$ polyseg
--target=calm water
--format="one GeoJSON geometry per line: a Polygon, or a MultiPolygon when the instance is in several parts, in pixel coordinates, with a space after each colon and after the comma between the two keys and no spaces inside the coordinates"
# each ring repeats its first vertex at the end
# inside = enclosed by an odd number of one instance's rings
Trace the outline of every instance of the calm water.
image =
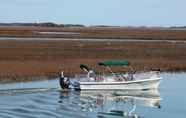
{"type": "Polygon", "coordinates": [[[58,84],[58,80],[46,81],[34,82],[14,84],[6,84],[0,85],[0,117],[5,118],[52,118],[50,117],[59,118],[97,118],[124,118],[122,117],[130,118],[134,117],[151,118],[166,118],[164,117],[173,118],[186,118],[186,96],[185,92],[186,88],[186,73],[176,73],[172,74],[168,73],[162,73],[163,80],[160,85],[160,90],[140,91],[80,91],[61,91],[58,84]]]}

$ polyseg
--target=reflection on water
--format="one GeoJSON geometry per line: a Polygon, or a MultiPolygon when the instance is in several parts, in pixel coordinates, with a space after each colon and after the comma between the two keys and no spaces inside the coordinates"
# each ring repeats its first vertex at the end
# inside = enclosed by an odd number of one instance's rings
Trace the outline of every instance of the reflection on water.
{"type": "Polygon", "coordinates": [[[77,106],[73,106],[76,108],[79,107],[79,109],[80,109],[88,114],[94,113],[97,114],[97,117],[111,117],[115,116],[120,117],[131,117],[139,118],[140,114],[135,114],[135,109],[139,106],[151,107],[156,108],[160,108],[160,98],[159,91],[157,90],[147,90],[145,91],[82,91],[78,92],[72,91],[61,92],[60,99],[60,103],[68,103],[68,105],[67,106],[75,102],[77,102],[77,106]]]}
{"type": "Polygon", "coordinates": [[[162,74],[163,80],[161,84],[159,90],[133,91],[63,91],[59,88],[58,84],[58,80],[22,83],[16,84],[6,84],[0,85],[0,118],[111,118],[109,117],[116,118],[166,118],[164,117],[173,118],[185,118],[186,114],[186,95],[184,91],[186,88],[185,84],[186,82],[186,73],[173,74],[167,73],[162,74]]]}

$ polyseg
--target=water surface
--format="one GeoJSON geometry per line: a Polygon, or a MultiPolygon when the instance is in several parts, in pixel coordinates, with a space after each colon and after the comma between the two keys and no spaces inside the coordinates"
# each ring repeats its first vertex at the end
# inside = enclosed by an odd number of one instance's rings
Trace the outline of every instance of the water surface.
{"type": "MultiPolygon", "coordinates": [[[[83,38],[84,39],[80,38],[32,38],[34,37],[30,38],[26,37],[28,38],[23,37],[25,38],[17,37],[19,38],[15,37],[1,37],[0,35],[0,40],[52,40],[50,39],[55,40],[70,41],[78,41],[93,42],[142,42],[146,43],[150,42],[153,43],[151,42],[160,43],[158,42],[163,43],[163,42],[168,43],[186,43],[186,41],[182,40],[167,40],[169,39],[165,40],[158,39],[156,40],[152,40],[136,39],[97,39],[99,38],[95,39],[83,38]]],[[[80,35],[78,33],[74,33],[74,34],[72,32],[72,35],[80,35]]],[[[54,32],[42,32],[45,33],[56,33],[54,32]]],[[[60,32],[58,34],[62,33],[64,32],[60,32]]],[[[65,33],[67,34],[70,32],[65,33]]]]}
{"type": "Polygon", "coordinates": [[[161,82],[159,90],[137,91],[61,91],[58,84],[58,80],[43,81],[35,82],[20,83],[10,84],[4,84],[0,85],[0,117],[7,118],[48,118],[52,118],[50,117],[59,118],[105,118],[109,117],[116,118],[122,118],[124,117],[129,118],[133,117],[154,118],[163,118],[167,117],[170,118],[174,118],[178,117],[181,118],[185,118],[186,114],[186,94],[184,94],[186,89],[185,82],[186,84],[186,73],[163,73],[161,76],[163,77],[163,81],[161,82]]]}

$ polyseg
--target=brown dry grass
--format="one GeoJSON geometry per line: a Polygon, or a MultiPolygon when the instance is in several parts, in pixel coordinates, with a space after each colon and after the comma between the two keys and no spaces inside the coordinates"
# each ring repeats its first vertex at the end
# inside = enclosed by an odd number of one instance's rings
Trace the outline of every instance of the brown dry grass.
{"type": "Polygon", "coordinates": [[[0,77],[1,81],[6,80],[24,81],[28,80],[39,79],[33,77],[44,77],[42,78],[56,77],[59,71],[64,70],[65,74],[70,75],[83,72],[79,68],[79,64],[82,63],[87,64],[92,67],[98,69],[103,69],[95,66],[98,61],[108,60],[115,59],[129,60],[134,68],[142,70],[143,69],[159,68],[163,71],[175,71],[186,70],[186,54],[185,52],[186,48],[186,44],[182,43],[154,42],[91,42],[81,41],[43,40],[0,40],[0,77]]]}

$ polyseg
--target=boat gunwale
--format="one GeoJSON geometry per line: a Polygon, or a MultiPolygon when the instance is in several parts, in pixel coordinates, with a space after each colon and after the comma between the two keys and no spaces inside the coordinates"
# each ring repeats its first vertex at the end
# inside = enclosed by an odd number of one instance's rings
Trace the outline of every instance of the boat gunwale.
{"type": "Polygon", "coordinates": [[[128,84],[133,84],[143,82],[154,81],[163,79],[160,77],[158,78],[153,79],[155,78],[152,79],[148,79],[138,80],[132,81],[128,81],[120,82],[122,81],[116,82],[80,82],[80,85],[115,85],[128,84]]]}

